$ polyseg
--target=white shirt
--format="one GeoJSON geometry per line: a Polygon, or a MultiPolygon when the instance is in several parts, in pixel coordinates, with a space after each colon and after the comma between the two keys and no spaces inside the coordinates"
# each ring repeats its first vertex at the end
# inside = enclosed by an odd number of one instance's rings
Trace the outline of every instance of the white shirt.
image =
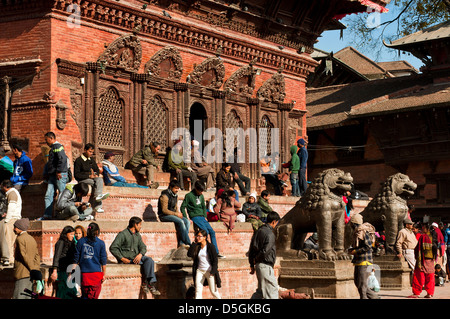
{"type": "Polygon", "coordinates": [[[6,216],[4,220],[5,223],[8,222],[13,219],[21,219],[22,201],[20,194],[14,187],[10,189],[5,193],[7,200],[8,204],[7,205],[7,212],[6,216]]]}
{"type": "Polygon", "coordinates": [[[202,270],[203,271],[209,271],[211,270],[211,266],[207,252],[207,247],[205,244],[205,247],[200,249],[198,256],[199,261],[198,265],[198,269],[202,270]]]}

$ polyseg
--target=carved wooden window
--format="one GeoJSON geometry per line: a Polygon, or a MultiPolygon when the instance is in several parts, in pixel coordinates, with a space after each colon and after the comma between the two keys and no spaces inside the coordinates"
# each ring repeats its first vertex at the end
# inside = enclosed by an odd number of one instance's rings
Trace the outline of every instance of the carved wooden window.
{"type": "Polygon", "coordinates": [[[269,118],[266,115],[262,117],[260,124],[260,132],[259,141],[260,149],[261,147],[264,151],[264,145],[266,146],[265,151],[263,155],[266,155],[271,153],[271,147],[272,133],[271,129],[275,126],[271,123],[269,118]]]}
{"type": "Polygon", "coordinates": [[[115,88],[111,87],[100,98],[99,110],[98,145],[104,147],[119,148],[123,148],[123,118],[124,102],[120,97],[118,92],[115,88]]]}
{"type": "Polygon", "coordinates": [[[146,134],[145,139],[145,144],[149,144],[156,141],[160,143],[163,150],[167,147],[167,112],[164,104],[162,100],[159,96],[154,96],[147,105],[146,114],[146,125],[145,130],[146,134]]]}
{"type": "MultiPolygon", "coordinates": [[[[236,129],[241,128],[243,128],[243,123],[239,116],[235,110],[231,110],[233,111],[229,112],[226,118],[226,128],[236,129]]],[[[234,146],[235,147],[240,147],[240,141],[239,139],[235,137],[234,146]]]]}

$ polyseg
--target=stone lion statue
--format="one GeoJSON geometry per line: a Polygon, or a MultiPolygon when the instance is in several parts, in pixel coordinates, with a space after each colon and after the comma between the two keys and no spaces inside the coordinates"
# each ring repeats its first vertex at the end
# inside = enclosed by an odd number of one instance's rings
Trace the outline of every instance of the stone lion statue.
{"type": "Polygon", "coordinates": [[[318,258],[326,260],[348,259],[351,257],[344,251],[345,207],[342,197],[346,191],[350,191],[353,180],[350,174],[338,169],[327,169],[319,174],[312,182],[305,193],[295,205],[280,221],[276,228],[277,244],[277,255],[288,257],[302,257],[301,250],[306,236],[308,232],[318,232],[318,237],[319,247],[318,258]]]}
{"type": "Polygon", "coordinates": [[[417,186],[407,175],[398,173],[391,176],[383,183],[380,191],[369,203],[361,213],[364,221],[373,225],[377,231],[385,231],[386,243],[386,254],[395,254],[394,247],[398,233],[403,227],[404,220],[407,216],[408,208],[407,203],[407,199],[414,194],[417,186]]]}

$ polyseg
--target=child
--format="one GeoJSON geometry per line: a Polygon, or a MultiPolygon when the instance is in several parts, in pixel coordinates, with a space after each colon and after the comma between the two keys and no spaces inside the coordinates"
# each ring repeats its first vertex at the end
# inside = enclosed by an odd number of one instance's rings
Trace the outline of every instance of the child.
{"type": "Polygon", "coordinates": [[[260,206],[262,212],[261,217],[262,222],[265,223],[266,221],[267,214],[273,211],[272,207],[269,204],[270,199],[270,195],[269,191],[265,190],[263,190],[258,201],[258,205],[260,206]]]}
{"type": "Polygon", "coordinates": [[[194,182],[194,189],[190,192],[186,194],[180,208],[183,217],[187,218],[187,214],[189,217],[197,227],[206,231],[209,235],[212,243],[215,247],[219,258],[224,258],[224,256],[220,254],[218,248],[215,235],[215,232],[209,223],[207,219],[206,206],[204,198],[203,193],[205,186],[199,181],[194,182]]]}
{"type": "Polygon", "coordinates": [[[440,264],[436,264],[435,267],[435,286],[444,286],[446,275],[446,274],[442,268],[440,264]]]}

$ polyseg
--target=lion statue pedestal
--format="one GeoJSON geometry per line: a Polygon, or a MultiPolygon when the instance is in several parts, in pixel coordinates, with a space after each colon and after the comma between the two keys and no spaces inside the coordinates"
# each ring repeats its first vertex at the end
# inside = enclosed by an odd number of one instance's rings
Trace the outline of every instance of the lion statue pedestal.
{"type": "Polygon", "coordinates": [[[380,271],[380,288],[387,290],[402,290],[411,288],[411,270],[408,265],[404,258],[400,259],[394,255],[382,255],[384,256],[375,257],[373,258],[375,267],[379,267],[380,271]]]}
{"type": "Polygon", "coordinates": [[[359,299],[359,294],[353,280],[354,274],[354,267],[350,260],[341,260],[329,261],[316,259],[314,260],[307,260],[283,258],[280,262],[280,266],[279,285],[288,289],[293,289],[298,293],[304,293],[311,294],[312,289],[314,289],[314,294],[316,298],[353,299],[359,299]]]}

